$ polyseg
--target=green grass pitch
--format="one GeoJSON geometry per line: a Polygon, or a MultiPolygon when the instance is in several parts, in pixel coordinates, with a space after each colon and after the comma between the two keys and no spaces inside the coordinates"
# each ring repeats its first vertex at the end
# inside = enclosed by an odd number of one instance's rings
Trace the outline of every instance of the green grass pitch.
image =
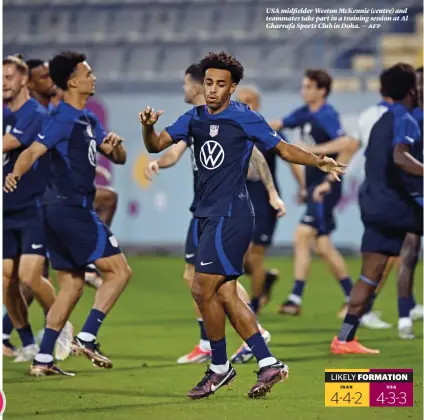
{"type": "MultiPolygon", "coordinates": [[[[186,392],[201,379],[207,365],[178,366],[175,359],[192,349],[198,338],[198,328],[193,312],[190,296],[182,279],[183,261],[175,258],[131,258],[130,263],[134,272],[132,282],[102,327],[99,338],[104,352],[114,361],[114,368],[106,372],[92,367],[87,359],[72,357],[60,365],[65,369],[76,372],[77,377],[32,378],[27,375],[28,365],[13,364],[10,359],[4,359],[4,388],[7,400],[5,419],[28,419],[59,420],[84,419],[90,420],[147,419],[198,420],[217,419],[252,419],[323,420],[340,419],[383,420],[422,419],[422,323],[415,324],[416,339],[412,341],[398,340],[396,328],[378,331],[360,329],[359,336],[363,343],[382,350],[379,356],[333,356],[329,354],[329,343],[342,325],[335,315],[342,301],[341,289],[329,274],[324,264],[318,260],[314,261],[305,294],[303,315],[296,318],[283,317],[275,313],[277,306],[290,290],[292,282],[292,259],[268,259],[268,266],[281,269],[281,276],[274,293],[273,300],[260,317],[261,322],[272,334],[271,351],[289,365],[290,375],[285,383],[277,385],[265,400],[249,400],[246,393],[255,381],[256,362],[236,367],[238,375],[231,389],[224,388],[204,401],[188,401],[186,392]],[[324,407],[324,368],[386,368],[414,368],[414,408],[367,408],[357,409],[324,407]]],[[[397,321],[395,279],[392,274],[375,309],[383,311],[383,318],[395,325],[397,321]]],[[[91,306],[94,292],[88,288],[71,318],[76,330],[80,329],[91,306]]],[[[241,342],[227,323],[228,351],[231,355],[241,342]]],[[[42,326],[42,316],[38,305],[31,309],[32,322],[35,332],[42,326]]],[[[360,269],[360,260],[348,259],[351,275],[356,278],[360,269]]],[[[421,266],[420,265],[415,289],[419,302],[422,296],[421,266]]]]}

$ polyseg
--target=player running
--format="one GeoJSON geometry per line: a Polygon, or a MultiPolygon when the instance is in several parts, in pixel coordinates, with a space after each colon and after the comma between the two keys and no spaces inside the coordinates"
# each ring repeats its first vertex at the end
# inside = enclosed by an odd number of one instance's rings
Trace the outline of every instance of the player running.
{"type": "Polygon", "coordinates": [[[72,375],[63,371],[54,364],[52,352],[59,333],[82,294],[84,283],[84,268],[89,263],[94,263],[104,274],[103,284],[97,291],[93,307],[81,331],[73,340],[73,352],[86,356],[96,367],[111,368],[113,363],[100,352],[96,336],[105,318],[127,285],[132,273],[116,239],[93,210],[95,191],[94,183],[97,148],[114,163],[125,164],[126,152],[120,137],[113,133],[106,134],[96,117],[85,109],[87,100],[95,91],[95,77],[83,54],[75,52],[65,52],[55,56],[49,63],[50,75],[57,86],[65,91],[63,100],[46,122],[37,140],[19,156],[11,173],[6,178],[4,190],[10,193],[19,191],[25,175],[38,159],[42,158],[50,149],[51,161],[51,174],[48,186],[42,202],[42,210],[47,246],[49,250],[52,267],[56,270],[61,290],[47,316],[47,324],[39,352],[31,365],[30,374],[34,376],[59,375],[72,375]]]}
{"type": "MultiPolygon", "coordinates": [[[[158,175],[161,168],[167,168],[176,164],[188,148],[191,152],[194,185],[194,195],[190,210],[194,214],[198,200],[197,186],[198,170],[194,156],[194,148],[192,138],[188,137],[182,141],[169,147],[167,151],[161,155],[159,159],[151,161],[145,171],[145,176],[151,181],[153,174],[158,175]]],[[[186,71],[184,82],[185,102],[197,106],[206,105],[203,89],[203,76],[199,64],[192,64],[186,71]]],[[[195,363],[201,363],[211,358],[211,347],[203,323],[200,311],[195,301],[193,301],[200,330],[200,340],[190,353],[184,355],[177,360],[178,364],[195,363]]],[[[184,274],[184,278],[191,291],[194,278],[196,253],[198,243],[197,239],[198,221],[193,217],[190,222],[185,244],[185,256],[186,264],[184,274]]],[[[284,204],[276,193],[276,189],[272,181],[272,177],[264,159],[258,151],[251,156],[251,162],[258,167],[260,172],[269,183],[269,195],[273,205],[280,210],[275,210],[275,217],[282,216],[285,211],[284,204]]],[[[247,363],[254,355],[248,347],[243,345],[234,355],[234,363],[247,363]]],[[[241,283],[237,283],[237,287],[240,298],[253,309],[247,292],[241,283]]],[[[271,334],[258,324],[260,330],[267,344],[271,339],[271,334]]]]}
{"type": "MultiPolygon", "coordinates": [[[[6,306],[8,312],[3,319],[3,350],[6,355],[17,356],[15,362],[31,361],[38,351],[28,319],[27,303],[34,295],[46,315],[55,300],[55,292],[53,286],[43,275],[46,252],[45,238],[39,211],[39,199],[45,190],[49,173],[49,157],[44,157],[30,173],[23,177],[20,190],[8,195],[3,194],[4,205],[3,210],[3,281],[6,306]],[[16,350],[9,340],[13,327],[16,327],[23,345],[22,349],[16,350]]],[[[3,59],[3,97],[7,106],[3,109],[3,168],[4,176],[13,169],[15,163],[25,149],[32,144],[46,117],[46,112],[36,100],[30,98],[28,88],[29,68],[20,56],[10,56],[3,59]]],[[[60,335],[56,349],[56,356],[62,360],[69,356],[71,349],[72,325],[68,322],[60,335]]]]}
{"type": "MultiPolygon", "coordinates": [[[[414,276],[420,253],[422,232],[408,233],[406,236],[400,252],[401,260],[398,276],[398,312],[399,316],[398,325],[398,334],[401,339],[413,339],[413,321],[419,319],[423,319],[423,307],[415,302],[413,291],[414,276]]],[[[412,115],[417,122],[420,129],[420,139],[411,144],[410,138],[406,140],[404,147],[404,153],[408,153],[419,162],[423,163],[423,67],[416,70],[417,84],[417,90],[418,106],[413,110],[412,115]]],[[[422,176],[414,176],[403,173],[402,176],[405,189],[409,194],[413,202],[422,218],[423,196],[423,181],[422,176]]]]}
{"type": "Polygon", "coordinates": [[[259,398],[269,392],[273,386],[288,377],[288,367],[273,356],[260,333],[253,313],[238,295],[236,279],[243,274],[243,259],[251,240],[254,226],[254,211],[245,185],[250,156],[255,142],[262,143],[266,150],[273,148],[283,160],[314,166],[336,175],[344,172],[342,165],[327,157],[319,157],[284,142],[276,132],[272,130],[261,116],[244,105],[230,100],[243,76],[243,67],[236,59],[224,52],[210,54],[200,61],[204,82],[206,106],[194,107],[158,135],[153,128],[163,111],[156,112],[149,107],[140,113],[145,146],[150,153],[157,153],[188,137],[193,137],[196,163],[199,171],[197,187],[199,194],[199,200],[194,215],[198,223],[197,247],[192,295],[199,307],[212,350],[212,362],[204,377],[188,394],[189,398],[196,399],[207,397],[234,380],[236,373],[227,359],[225,332],[226,313],[237,332],[252,350],[259,364],[258,380],[248,393],[250,398],[259,398]]]}
{"type": "MultiPolygon", "coordinates": [[[[308,206],[296,230],[294,241],[295,256],[294,271],[295,281],[291,293],[279,309],[280,314],[300,315],[303,294],[307,276],[311,263],[311,249],[313,245],[316,251],[327,263],[331,272],[339,281],[347,303],[352,286],[352,281],[349,275],[344,259],[332,242],[330,236],[336,225],[334,217],[334,210],[341,197],[342,185],[333,175],[326,175],[318,169],[313,167],[305,167],[305,189],[298,194],[308,206]],[[315,191],[318,186],[322,186],[319,190],[315,191]]],[[[323,143],[330,143],[322,153],[329,154],[344,163],[348,163],[358,147],[358,142],[345,135],[340,122],[339,115],[331,105],[326,101],[331,91],[332,79],[325,70],[305,70],[301,92],[305,105],[297,109],[280,121],[271,123],[272,128],[278,131],[284,128],[300,128],[303,148],[316,154],[314,147],[323,143]]]]}
{"type": "Polygon", "coordinates": [[[362,265],[361,276],[352,290],[347,314],[338,336],[333,338],[330,351],[335,354],[355,353],[360,354],[378,354],[379,350],[369,349],[356,341],[355,336],[359,323],[359,319],[366,309],[367,304],[380,281],[390,257],[399,255],[405,237],[408,232],[422,232],[422,212],[417,212],[402,182],[403,172],[423,178],[423,165],[405,151],[405,143],[420,141],[420,131],[418,125],[409,112],[415,106],[417,99],[416,77],[413,68],[409,65],[400,63],[384,71],[381,78],[382,88],[394,102],[373,127],[365,154],[366,160],[365,169],[366,175],[365,180],[360,189],[359,198],[362,219],[365,229],[362,240],[362,265]]]}

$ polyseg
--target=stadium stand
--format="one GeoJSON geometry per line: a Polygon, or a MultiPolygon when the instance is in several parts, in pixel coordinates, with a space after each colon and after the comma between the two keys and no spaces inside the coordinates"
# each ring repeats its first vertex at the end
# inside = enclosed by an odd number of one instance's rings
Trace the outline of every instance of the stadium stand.
{"type": "MultiPolygon", "coordinates": [[[[294,89],[299,67],[323,67],[337,70],[341,78],[334,83],[338,89],[350,91],[365,89],[381,68],[401,59],[416,65],[418,56],[423,56],[421,47],[423,20],[418,0],[397,1],[390,7],[408,7],[409,19],[406,25],[390,22],[378,31],[366,30],[272,30],[265,27],[265,7],[281,7],[281,2],[259,0],[4,0],[4,54],[19,52],[48,59],[54,53],[60,50],[75,48],[87,51],[103,89],[132,89],[135,84],[144,89],[168,89],[180,80],[187,63],[212,50],[225,49],[239,56],[245,66],[248,81],[254,82],[264,89],[294,89]]],[[[367,7],[365,0],[341,1],[338,7],[367,7]]],[[[294,0],[284,2],[284,8],[300,6],[294,0]]],[[[316,3],[307,0],[301,7],[316,3]]]]}

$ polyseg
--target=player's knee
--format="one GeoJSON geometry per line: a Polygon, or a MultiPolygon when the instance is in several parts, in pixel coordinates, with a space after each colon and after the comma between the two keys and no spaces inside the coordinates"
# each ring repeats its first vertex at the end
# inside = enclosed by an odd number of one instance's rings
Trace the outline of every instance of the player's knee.
{"type": "Polygon", "coordinates": [[[190,289],[192,288],[194,277],[194,268],[190,267],[186,267],[184,273],[183,278],[184,276],[184,280],[190,289]]]}
{"type": "Polygon", "coordinates": [[[202,281],[202,279],[198,277],[195,277],[192,286],[191,290],[192,296],[195,301],[200,307],[206,302],[212,299],[214,294],[215,294],[215,290],[212,290],[210,287],[206,287],[207,282],[202,281]]]}
{"type": "Polygon", "coordinates": [[[309,242],[310,236],[308,232],[301,226],[302,227],[298,227],[294,235],[294,243],[295,247],[309,246],[309,242]]]}
{"type": "Polygon", "coordinates": [[[127,284],[130,280],[132,276],[132,270],[130,266],[126,262],[121,264],[120,264],[117,268],[116,272],[117,276],[123,283],[127,284]]]}

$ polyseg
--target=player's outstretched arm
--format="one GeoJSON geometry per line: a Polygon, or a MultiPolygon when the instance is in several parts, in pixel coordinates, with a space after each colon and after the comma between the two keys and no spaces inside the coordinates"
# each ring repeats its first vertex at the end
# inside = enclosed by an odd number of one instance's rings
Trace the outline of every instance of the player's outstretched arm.
{"type": "Polygon", "coordinates": [[[281,120],[277,120],[269,122],[270,127],[274,130],[278,132],[279,131],[283,129],[283,121],[281,120]]]}
{"type": "Polygon", "coordinates": [[[339,179],[338,175],[345,173],[345,165],[325,156],[318,156],[312,153],[308,152],[297,146],[281,141],[275,146],[276,153],[284,160],[292,163],[317,167],[325,172],[332,173],[338,181],[339,179]]]}
{"type": "Polygon", "coordinates": [[[278,210],[278,217],[282,217],[286,214],[286,210],[285,205],[278,193],[275,186],[271,172],[265,158],[261,152],[254,146],[252,151],[252,155],[250,160],[253,165],[257,171],[259,175],[261,180],[268,192],[271,206],[276,210],[278,210]]]}
{"type": "Polygon", "coordinates": [[[114,163],[117,164],[125,164],[127,157],[126,150],[123,144],[124,139],[118,135],[112,132],[107,134],[107,135],[103,140],[102,144],[99,146],[101,153],[114,163]]]}
{"type": "Polygon", "coordinates": [[[9,133],[8,133],[3,136],[3,153],[6,153],[10,151],[18,148],[22,146],[22,144],[16,137],[9,133]]]}
{"type": "Polygon", "coordinates": [[[408,145],[403,143],[397,144],[394,149],[393,154],[394,163],[400,168],[407,173],[417,176],[423,177],[423,172],[424,168],[423,164],[413,157],[409,152],[410,149],[408,145]]]}
{"type": "Polygon", "coordinates": [[[360,147],[360,141],[352,137],[344,135],[335,139],[318,145],[308,146],[307,149],[311,152],[315,154],[324,154],[328,155],[333,154],[337,154],[342,153],[347,147],[351,150],[355,147],[357,151],[360,147]]]}
{"type": "Polygon", "coordinates": [[[152,181],[153,174],[158,175],[161,168],[168,168],[173,166],[179,161],[187,147],[187,142],[179,142],[179,143],[171,145],[167,151],[161,155],[159,159],[150,161],[145,169],[144,174],[146,178],[150,181],[152,181]]]}
{"type": "Polygon", "coordinates": [[[163,113],[162,109],[156,112],[151,107],[147,106],[144,111],[139,113],[139,118],[143,128],[143,137],[144,143],[146,148],[149,153],[158,153],[163,150],[170,146],[173,142],[171,137],[166,130],[162,131],[158,136],[154,129],[154,125],[158,120],[163,113]]]}
{"type": "Polygon", "coordinates": [[[26,172],[28,172],[35,162],[38,159],[48,151],[47,147],[36,141],[31,144],[31,146],[20,154],[14,166],[13,172],[8,174],[5,179],[4,192],[11,192],[17,188],[17,183],[26,172]]]}

